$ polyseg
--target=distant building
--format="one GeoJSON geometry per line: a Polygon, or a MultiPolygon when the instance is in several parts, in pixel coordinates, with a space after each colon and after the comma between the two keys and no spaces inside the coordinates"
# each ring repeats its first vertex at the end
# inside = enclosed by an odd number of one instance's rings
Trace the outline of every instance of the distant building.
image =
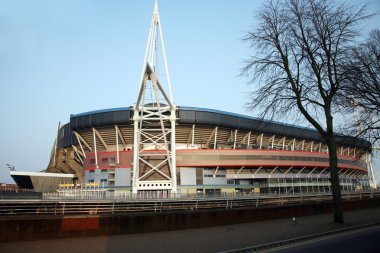
{"type": "Polygon", "coordinates": [[[0,183],[0,190],[3,191],[15,191],[19,189],[20,188],[16,185],[18,184],[16,184],[0,183]]]}
{"type": "Polygon", "coordinates": [[[68,184],[73,186],[76,178],[74,174],[64,173],[49,173],[39,172],[17,171],[10,171],[11,176],[17,184],[18,187],[23,190],[32,190],[38,192],[53,192],[57,190],[60,185],[68,184]]]}

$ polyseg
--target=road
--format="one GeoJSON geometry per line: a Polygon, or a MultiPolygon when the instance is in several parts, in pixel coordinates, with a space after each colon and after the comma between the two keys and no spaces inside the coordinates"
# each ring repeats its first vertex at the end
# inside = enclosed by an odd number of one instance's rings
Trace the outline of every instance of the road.
{"type": "Polygon", "coordinates": [[[365,253],[376,253],[380,252],[380,225],[378,226],[369,228],[357,231],[352,231],[348,233],[332,236],[328,238],[323,238],[314,240],[311,242],[307,242],[301,243],[297,245],[284,247],[270,250],[266,250],[265,252],[285,253],[301,253],[305,252],[310,253],[318,253],[322,252],[326,253],[331,252],[358,253],[356,252],[365,253]]]}

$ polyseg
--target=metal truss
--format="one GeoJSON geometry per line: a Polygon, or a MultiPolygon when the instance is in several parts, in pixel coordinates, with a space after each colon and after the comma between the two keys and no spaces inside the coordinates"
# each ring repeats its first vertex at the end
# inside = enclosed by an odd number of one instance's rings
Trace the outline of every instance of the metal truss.
{"type": "Polygon", "coordinates": [[[378,187],[377,183],[373,169],[372,162],[372,158],[371,154],[367,154],[366,158],[367,162],[368,177],[370,184],[370,186],[374,189],[376,189],[378,187]]]}
{"type": "Polygon", "coordinates": [[[175,137],[176,107],[173,102],[170,82],[158,10],[156,2],[154,9],[152,21],[148,38],[140,85],[136,104],[133,109],[134,113],[133,119],[134,125],[134,142],[133,165],[133,174],[132,191],[136,193],[143,190],[168,190],[173,193],[177,191],[176,168],[175,137]],[[166,78],[166,82],[169,93],[168,95],[159,79],[158,68],[160,52],[162,55],[166,78]],[[159,51],[161,44],[161,51],[159,51]]]}

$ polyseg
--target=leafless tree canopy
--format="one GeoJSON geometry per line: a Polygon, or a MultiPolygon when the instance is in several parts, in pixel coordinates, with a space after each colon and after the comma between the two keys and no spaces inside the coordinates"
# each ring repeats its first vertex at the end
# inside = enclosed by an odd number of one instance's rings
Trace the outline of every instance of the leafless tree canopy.
{"type": "Polygon", "coordinates": [[[299,111],[321,135],[329,150],[330,179],[333,193],[333,204],[334,222],[344,223],[342,207],[338,171],[337,155],[333,123],[333,115],[339,108],[337,99],[348,76],[345,66],[350,49],[358,35],[358,23],[369,16],[365,14],[365,6],[358,8],[336,4],[331,0],[271,0],[258,12],[258,25],[254,30],[246,35],[245,40],[256,50],[255,55],[248,59],[242,73],[252,77],[254,83],[257,79],[260,83],[258,89],[251,94],[250,109],[261,109],[264,116],[282,116],[299,111]]]}
{"type": "Polygon", "coordinates": [[[347,67],[347,72],[349,72],[349,78],[347,78],[347,84],[343,87],[344,93],[342,93],[343,97],[343,103],[348,111],[355,115],[355,124],[352,125],[351,133],[364,137],[374,142],[378,142],[380,138],[380,30],[374,30],[369,35],[369,37],[366,42],[358,45],[352,49],[351,56],[348,60],[347,67]]]}
{"type": "Polygon", "coordinates": [[[300,111],[313,126],[320,132],[324,131],[321,126],[327,126],[328,117],[335,111],[335,95],[340,89],[346,74],[342,69],[342,65],[347,57],[347,52],[358,35],[357,26],[362,19],[367,18],[364,6],[359,9],[343,5],[335,5],[332,1],[322,0],[317,1],[307,0],[289,0],[285,1],[270,1],[258,12],[258,25],[254,31],[247,34],[244,39],[255,49],[255,55],[246,60],[242,73],[251,76],[253,81],[260,84],[258,89],[252,93],[249,108],[262,111],[264,116],[268,117],[279,116],[300,111]]]}

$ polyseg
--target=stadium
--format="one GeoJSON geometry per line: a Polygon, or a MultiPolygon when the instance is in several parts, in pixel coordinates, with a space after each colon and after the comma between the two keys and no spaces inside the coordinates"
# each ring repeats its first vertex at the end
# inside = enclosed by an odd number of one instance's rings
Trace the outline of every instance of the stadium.
{"type": "MultiPolygon", "coordinates": [[[[254,192],[259,193],[286,193],[329,192],[329,161],[327,148],[316,131],[298,127],[215,110],[186,107],[179,107],[176,111],[176,176],[177,192],[186,193],[254,192]]],[[[132,108],[118,108],[71,115],[70,122],[60,129],[58,137],[58,147],[55,163],[50,166],[50,172],[74,173],[78,178],[78,182],[91,187],[91,183],[112,190],[123,190],[132,191],[133,182],[133,166],[134,132],[132,108]]],[[[366,159],[371,146],[368,142],[350,137],[337,137],[340,181],[343,190],[353,190],[364,189],[369,186],[366,159]]],[[[147,190],[168,190],[172,187],[162,182],[169,173],[167,165],[159,170],[153,170],[141,180],[147,190]]],[[[156,165],[162,161],[162,150],[151,147],[150,154],[156,165]],[[156,152],[158,156],[151,155],[156,152]]],[[[144,175],[149,166],[141,166],[140,177],[144,175]]]]}
{"type": "MultiPolygon", "coordinates": [[[[69,123],[59,127],[47,172],[54,173],[73,174],[73,184],[58,177],[54,180],[59,187],[72,186],[88,189],[100,189],[116,192],[152,192],[159,193],[214,194],[242,192],[247,193],[284,193],[288,194],[330,192],[330,177],[328,149],[317,131],[310,129],[217,110],[174,105],[169,77],[157,6],[156,5],[153,15],[136,104],[130,107],[100,110],[71,115],[69,123]],[[161,46],[162,61],[166,72],[166,90],[164,86],[164,79],[159,79],[155,65],[158,56],[157,45],[161,46]]],[[[343,191],[365,190],[369,188],[370,175],[369,158],[372,145],[368,142],[354,137],[337,135],[338,164],[341,187],[343,191]]],[[[16,182],[21,180],[19,176],[12,175],[16,182]]]]}

